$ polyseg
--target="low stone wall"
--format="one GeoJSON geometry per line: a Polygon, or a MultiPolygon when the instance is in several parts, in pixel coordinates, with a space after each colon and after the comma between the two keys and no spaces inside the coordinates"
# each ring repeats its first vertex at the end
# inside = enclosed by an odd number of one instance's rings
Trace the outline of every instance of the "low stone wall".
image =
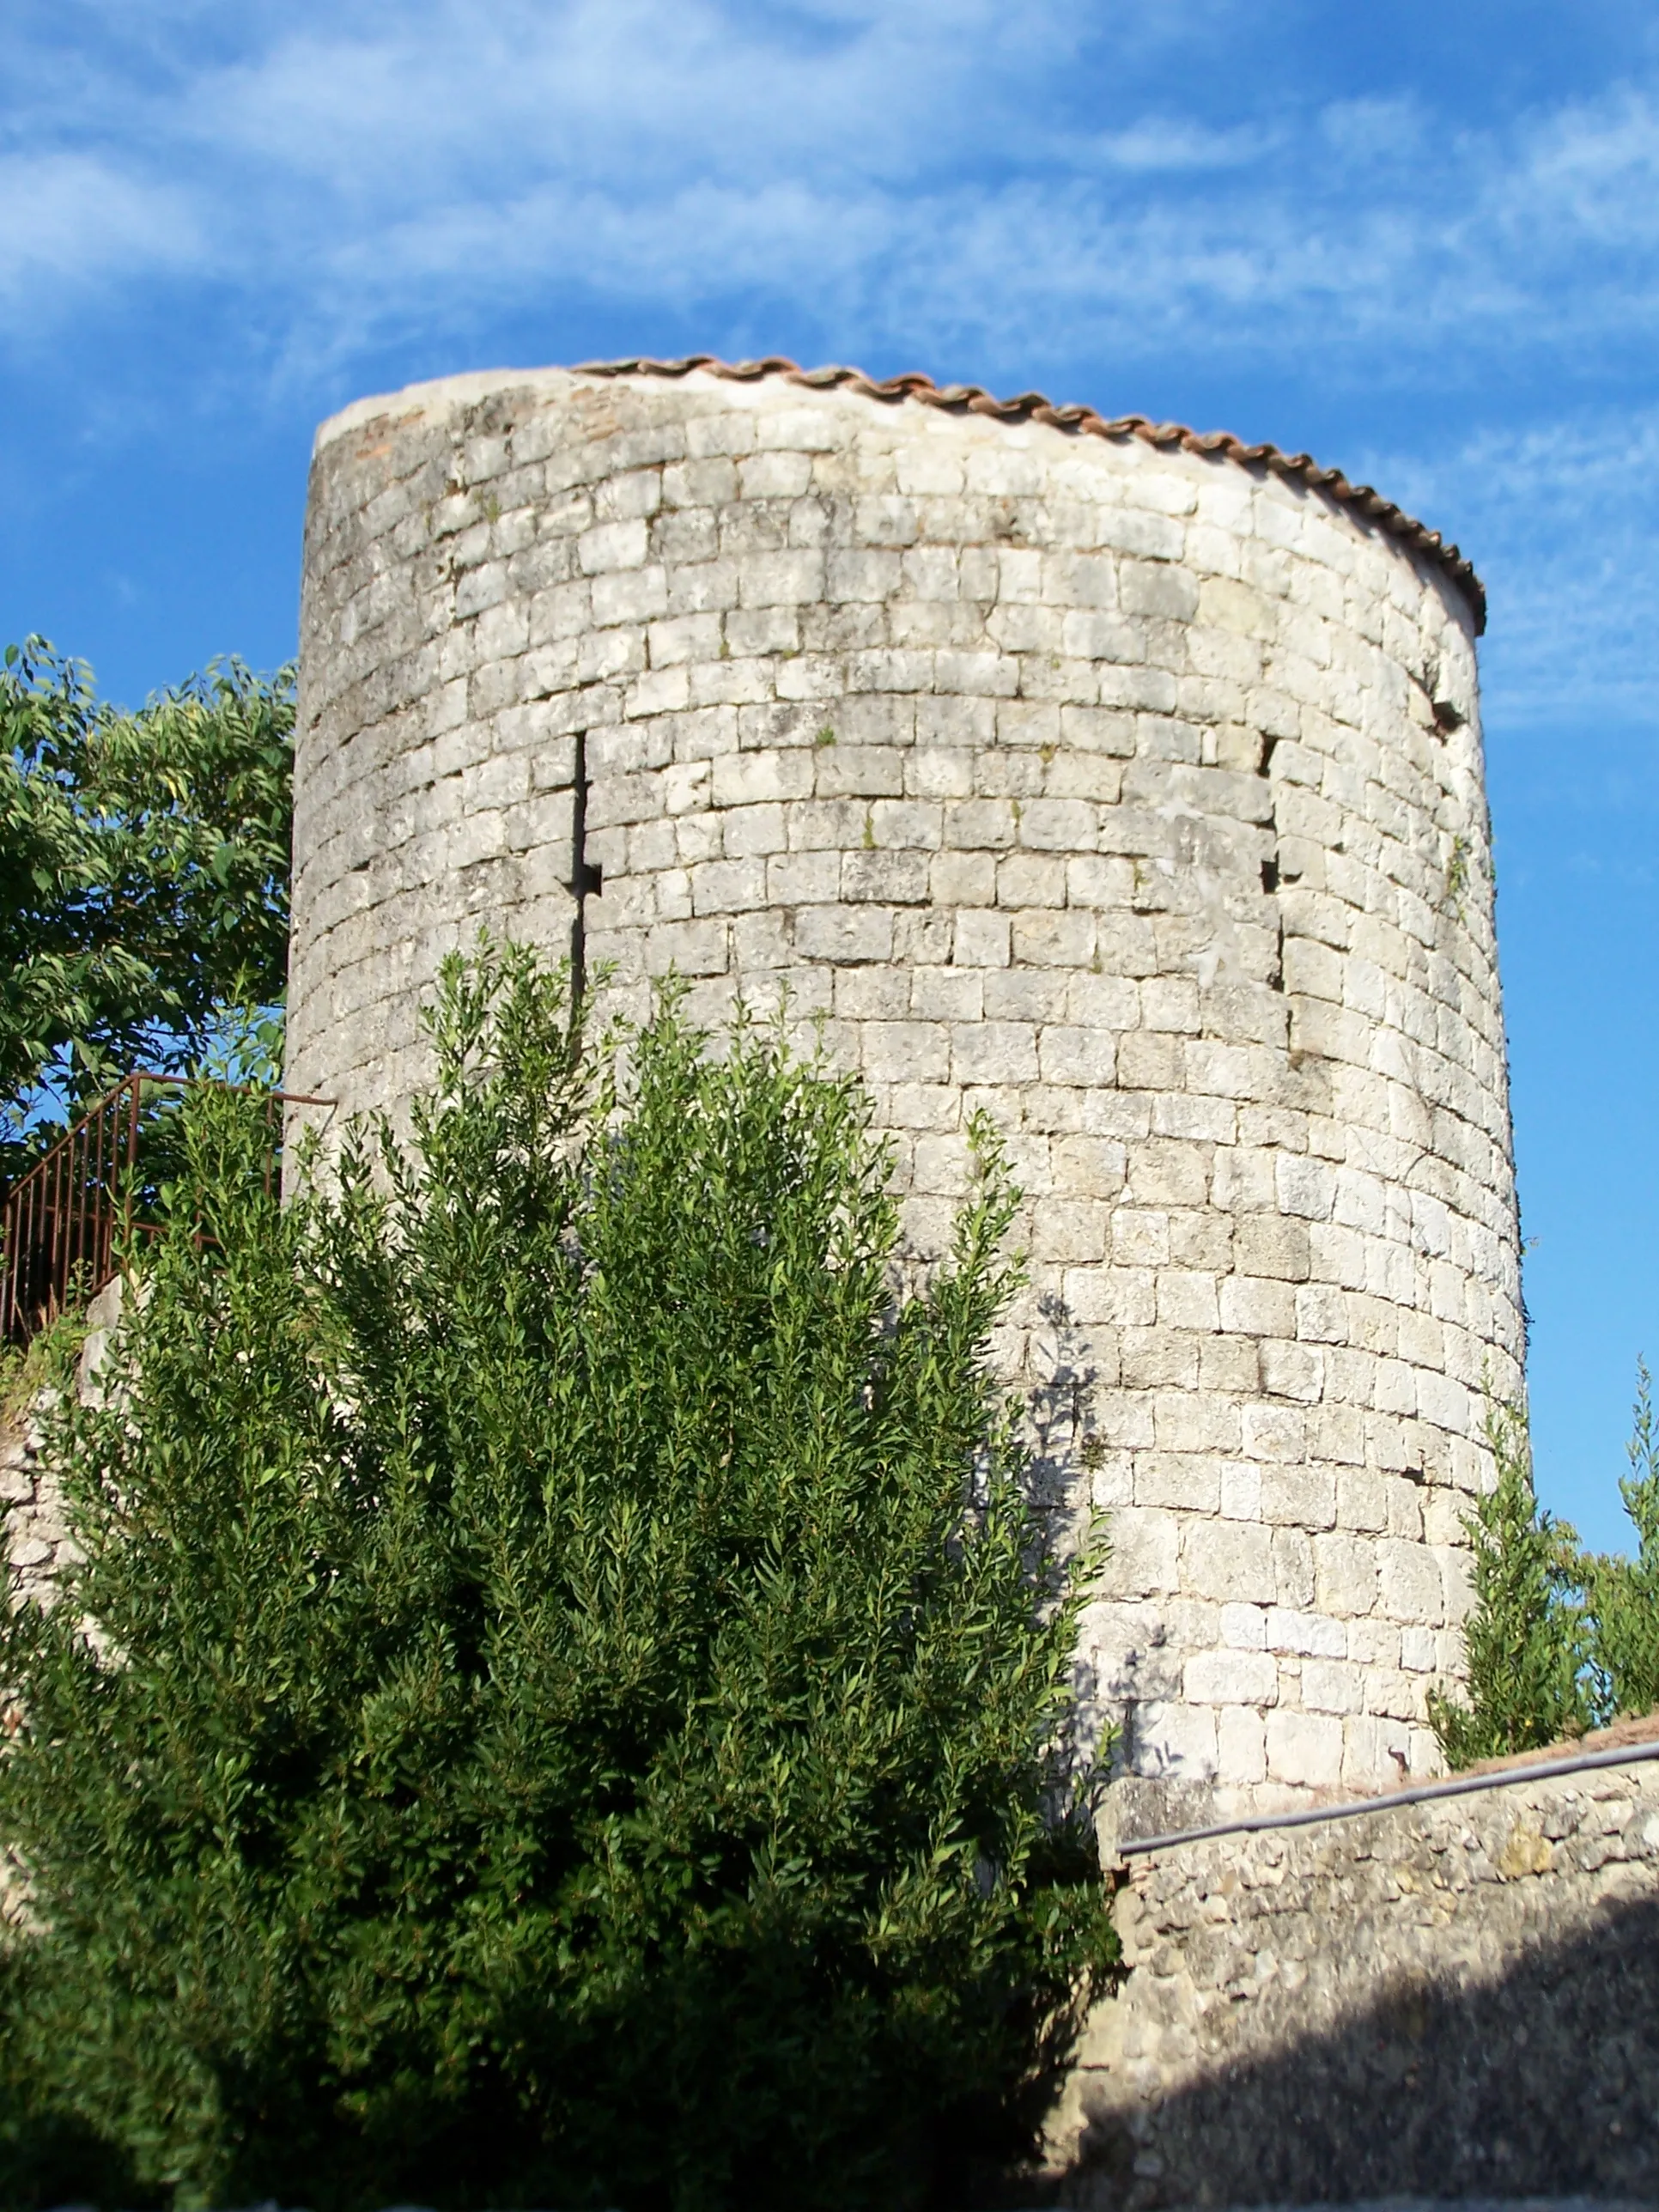
{"type": "Polygon", "coordinates": [[[73,1552],[58,1486],[41,1459],[40,1407],[32,1404],[0,1425],[0,1551],[3,1551],[8,1597],[13,1601],[46,1596],[73,1552]]]}
{"type": "Polygon", "coordinates": [[[1659,1761],[1522,1784],[1300,1829],[1234,1835],[1131,1859],[1120,1875],[1117,1915],[1129,1974],[1093,2016],[1052,2138],[1060,2203],[1130,2212],[1166,2206],[1337,2203],[1366,2197],[1587,2196],[1659,2201],[1659,1761]]]}
{"type": "MultiPolygon", "coordinates": [[[[0,1561],[5,1568],[5,1590],[9,1602],[50,1597],[64,1569],[76,1555],[69,1531],[60,1486],[42,1458],[44,1418],[54,1395],[50,1389],[0,1420],[0,1561]]],[[[97,1379],[121,1311],[123,1285],[118,1277],[105,1286],[88,1304],[86,1334],[78,1362],[77,1387],[83,1401],[94,1403],[99,1388],[97,1379]]]]}
{"type": "MultiPolygon", "coordinates": [[[[65,1558],[70,1542],[55,1488],[40,1457],[41,1436],[37,1407],[28,1407],[0,1419],[0,1564],[4,1569],[6,1603],[10,1604],[45,1593],[65,1558]]],[[[23,1869],[14,1854],[0,1838],[0,1940],[27,1921],[27,1891],[23,1869]]],[[[18,1725],[18,1711],[3,1683],[0,1683],[0,1757],[18,1725]]]]}
{"type": "MultiPolygon", "coordinates": [[[[69,1527],[60,1484],[43,1455],[45,1416],[51,1408],[50,1391],[0,1419],[0,1568],[3,1568],[3,1597],[9,1607],[35,1599],[50,1603],[64,1569],[78,1556],[69,1527]]],[[[92,1403],[100,1387],[97,1378],[120,1313],[123,1285],[117,1279],[91,1300],[76,1385],[82,1398],[92,1403]]],[[[27,1920],[27,1894],[25,1874],[15,1854],[0,1839],[0,1934],[27,1920]]],[[[16,1709],[3,1684],[0,1684],[0,1755],[18,1723],[16,1709]]]]}

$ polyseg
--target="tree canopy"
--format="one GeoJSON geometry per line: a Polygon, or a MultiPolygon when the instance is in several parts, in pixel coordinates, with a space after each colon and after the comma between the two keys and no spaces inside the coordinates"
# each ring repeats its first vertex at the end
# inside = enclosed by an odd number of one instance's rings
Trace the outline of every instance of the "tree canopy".
{"type": "Polygon", "coordinates": [[[126,714],[98,699],[90,670],[34,638],[7,647],[0,673],[0,1174],[15,1175],[76,1109],[136,1066],[179,1070],[199,1060],[228,1007],[275,1007],[286,980],[294,693],[292,670],[260,677],[231,659],[126,714]]]}

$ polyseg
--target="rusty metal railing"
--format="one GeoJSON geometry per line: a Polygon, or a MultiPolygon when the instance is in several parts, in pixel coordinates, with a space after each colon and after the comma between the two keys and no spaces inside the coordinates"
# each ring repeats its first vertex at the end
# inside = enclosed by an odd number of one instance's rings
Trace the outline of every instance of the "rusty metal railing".
{"type": "MultiPolygon", "coordinates": [[[[151,1087],[180,1091],[196,1087],[252,1091],[255,1086],[140,1072],[130,1075],[82,1116],[7,1194],[0,1222],[0,1341],[24,1346],[62,1310],[74,1288],[89,1294],[113,1274],[118,1239],[137,1233],[155,1233],[156,1225],[141,1218],[145,1090],[151,1087]]],[[[264,1188],[269,1194],[281,1151],[282,1123],[275,1109],[292,1104],[331,1106],[331,1100],[262,1090],[269,1137],[264,1164],[264,1188]]]]}

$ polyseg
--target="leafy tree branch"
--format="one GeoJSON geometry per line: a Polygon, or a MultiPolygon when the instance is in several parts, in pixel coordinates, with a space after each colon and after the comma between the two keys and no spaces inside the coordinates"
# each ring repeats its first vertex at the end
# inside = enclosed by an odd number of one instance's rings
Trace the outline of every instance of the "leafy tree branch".
{"type": "Polygon", "coordinates": [[[137,1065],[185,1069],[206,1051],[228,1007],[276,1007],[286,982],[294,704],[292,671],[260,678],[231,659],[126,714],[98,700],[87,667],[36,639],[7,647],[0,671],[0,1174],[15,1175],[75,1110],[137,1065]]]}

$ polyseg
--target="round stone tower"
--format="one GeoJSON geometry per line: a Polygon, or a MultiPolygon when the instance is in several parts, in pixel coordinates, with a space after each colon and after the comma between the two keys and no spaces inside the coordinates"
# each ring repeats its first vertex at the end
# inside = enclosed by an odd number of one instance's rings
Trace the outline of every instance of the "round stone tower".
{"type": "Polygon", "coordinates": [[[981,1106],[1006,1131],[1022,1187],[1031,1287],[1004,1347],[1054,1480],[1109,1514],[1113,1556],[1079,1653],[1083,1695],[1119,1722],[1127,1775],[1218,1787],[1224,1805],[1266,1793],[1387,1786],[1436,1764],[1425,1692],[1458,1671],[1468,1499],[1488,1479],[1482,1398],[1520,1390],[1518,1254],[1476,686],[1480,586],[1453,549],[1370,491],[1267,447],[908,379],[700,361],[461,376],[351,406],[318,434],[306,551],[297,773],[289,1085],[395,1110],[425,1074],[415,1013],[442,953],[490,927],[611,970],[623,994],[677,969],[706,1017],[784,987],[867,1085],[895,1147],[915,1244],[939,1250],[968,1171],[963,1124],[981,1106]]]}

